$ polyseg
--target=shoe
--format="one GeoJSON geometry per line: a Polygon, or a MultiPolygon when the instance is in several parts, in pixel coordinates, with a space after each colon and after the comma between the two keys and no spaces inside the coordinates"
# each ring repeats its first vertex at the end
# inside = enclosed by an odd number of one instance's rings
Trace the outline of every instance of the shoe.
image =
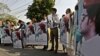
{"type": "Polygon", "coordinates": [[[49,51],[54,51],[54,49],[50,49],[49,51]]]}
{"type": "Polygon", "coordinates": [[[43,48],[43,50],[47,50],[47,48],[43,48]]]}
{"type": "Polygon", "coordinates": [[[57,53],[57,50],[55,50],[55,53],[57,53]]]}

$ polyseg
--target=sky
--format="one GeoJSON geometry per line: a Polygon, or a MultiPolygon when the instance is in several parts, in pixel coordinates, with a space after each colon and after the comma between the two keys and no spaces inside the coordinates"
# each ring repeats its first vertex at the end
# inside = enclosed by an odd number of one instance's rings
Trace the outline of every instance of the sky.
{"type": "MultiPolygon", "coordinates": [[[[19,19],[23,20],[25,22],[31,21],[28,19],[27,18],[25,15],[27,11],[27,7],[32,4],[33,0],[0,0],[0,2],[7,4],[8,6],[11,10],[12,11],[8,13],[18,18],[19,19]]],[[[74,11],[74,8],[77,3],[77,0],[56,0],[54,8],[57,8],[57,13],[59,17],[59,19],[62,15],[63,13],[64,15],[67,8],[71,8],[72,11],[74,11]]]]}

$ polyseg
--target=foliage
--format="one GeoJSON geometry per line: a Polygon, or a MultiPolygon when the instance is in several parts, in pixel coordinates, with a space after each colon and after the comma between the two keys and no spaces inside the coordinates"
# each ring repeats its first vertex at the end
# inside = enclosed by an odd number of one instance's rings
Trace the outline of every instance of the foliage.
{"type": "Polygon", "coordinates": [[[28,7],[28,12],[26,14],[27,18],[31,19],[32,21],[33,17],[36,18],[37,21],[39,21],[43,19],[44,14],[48,15],[49,13],[50,15],[51,10],[53,7],[55,3],[55,0],[34,0],[34,3],[28,7]]]}
{"type": "Polygon", "coordinates": [[[17,22],[17,18],[11,15],[7,14],[0,14],[0,20],[3,20],[4,23],[6,20],[9,20],[14,23],[15,26],[17,24],[16,20],[17,22]]]}
{"type": "Polygon", "coordinates": [[[7,5],[8,4],[0,3],[0,11],[6,12],[3,10],[6,10],[10,12],[11,11],[7,5]]]}
{"type": "Polygon", "coordinates": [[[17,24],[16,20],[17,22],[17,18],[9,14],[6,13],[11,11],[7,5],[8,4],[0,3],[0,21],[1,19],[4,23],[6,20],[9,20],[14,23],[15,26],[17,24]],[[2,13],[1,14],[1,12],[2,12],[2,13]]]}

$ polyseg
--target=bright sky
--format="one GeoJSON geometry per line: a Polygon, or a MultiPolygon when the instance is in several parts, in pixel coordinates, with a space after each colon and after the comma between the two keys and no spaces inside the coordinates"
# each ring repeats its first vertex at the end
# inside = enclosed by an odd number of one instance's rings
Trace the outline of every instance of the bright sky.
{"type": "MultiPolygon", "coordinates": [[[[27,19],[25,15],[27,11],[27,7],[32,4],[32,1],[34,0],[0,0],[0,2],[7,4],[8,6],[11,10],[10,14],[11,14],[17,17],[17,18],[22,20],[26,22],[31,21],[27,19]]],[[[77,3],[77,0],[56,0],[55,5],[54,7],[57,8],[57,13],[59,16],[60,17],[61,17],[63,13],[64,15],[67,8],[71,8],[72,11],[74,11],[74,8],[77,3]]]]}

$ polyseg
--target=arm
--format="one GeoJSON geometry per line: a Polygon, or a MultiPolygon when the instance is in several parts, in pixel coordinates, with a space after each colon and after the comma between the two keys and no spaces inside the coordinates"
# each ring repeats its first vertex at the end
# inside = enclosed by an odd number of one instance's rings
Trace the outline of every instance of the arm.
{"type": "Polygon", "coordinates": [[[24,24],[21,24],[18,29],[21,29],[23,25],[24,24]]]}

